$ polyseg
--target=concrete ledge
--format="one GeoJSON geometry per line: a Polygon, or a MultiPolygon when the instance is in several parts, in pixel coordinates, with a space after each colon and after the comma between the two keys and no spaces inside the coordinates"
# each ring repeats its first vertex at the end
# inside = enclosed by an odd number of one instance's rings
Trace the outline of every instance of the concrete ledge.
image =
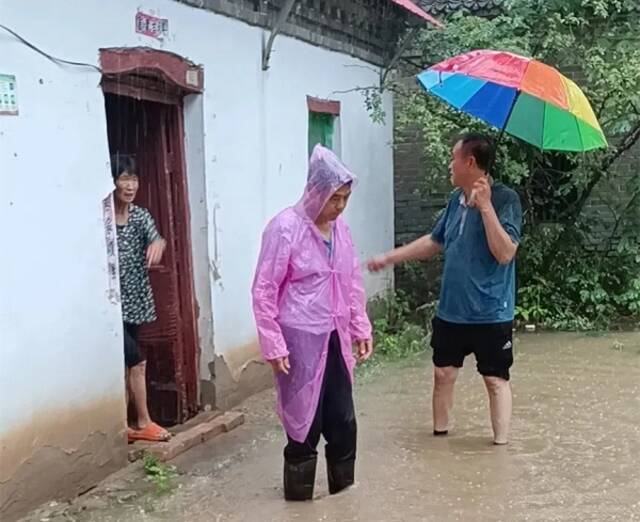
{"type": "Polygon", "coordinates": [[[274,382],[273,373],[270,366],[264,362],[252,361],[246,364],[241,371],[239,376],[233,376],[231,371],[225,360],[222,356],[217,356],[213,362],[209,364],[210,368],[211,374],[215,376],[215,390],[216,404],[220,409],[228,411],[240,404],[249,397],[266,389],[273,387],[274,382]]]}
{"type": "MultiPolygon", "coordinates": [[[[230,411],[223,414],[216,413],[214,418],[194,425],[177,433],[169,442],[149,443],[142,443],[136,442],[133,448],[129,452],[129,460],[132,462],[141,458],[146,453],[153,455],[160,461],[167,461],[195,446],[205,442],[219,435],[230,431],[244,423],[244,414],[240,412],[230,411]]],[[[212,411],[209,415],[215,414],[212,411]]]]}

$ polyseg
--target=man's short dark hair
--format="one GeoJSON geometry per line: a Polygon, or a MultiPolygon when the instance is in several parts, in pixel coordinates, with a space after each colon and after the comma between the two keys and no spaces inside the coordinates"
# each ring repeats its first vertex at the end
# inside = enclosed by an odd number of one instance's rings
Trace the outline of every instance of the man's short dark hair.
{"type": "Polygon", "coordinates": [[[479,168],[488,171],[493,165],[495,153],[494,147],[491,139],[484,134],[476,133],[465,133],[459,137],[457,142],[461,144],[462,150],[465,155],[471,155],[474,157],[479,168]]]}
{"type": "Polygon", "coordinates": [[[136,171],[135,156],[128,154],[124,154],[116,153],[111,156],[111,167],[112,175],[115,182],[124,172],[126,172],[131,175],[137,175],[136,171]]]}

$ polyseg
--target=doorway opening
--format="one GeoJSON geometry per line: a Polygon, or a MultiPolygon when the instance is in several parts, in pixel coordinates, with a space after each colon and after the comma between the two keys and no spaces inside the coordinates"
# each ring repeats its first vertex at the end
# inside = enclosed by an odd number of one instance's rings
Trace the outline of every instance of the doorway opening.
{"type": "Polygon", "coordinates": [[[161,264],[149,270],[158,319],[140,329],[139,342],[147,357],[147,387],[149,411],[155,421],[166,426],[182,423],[197,413],[199,405],[198,381],[199,354],[197,324],[197,305],[195,297],[191,252],[189,204],[184,144],[183,97],[198,90],[175,81],[180,77],[180,68],[187,69],[183,79],[201,79],[201,70],[193,71],[193,65],[172,54],[144,49],[101,50],[101,58],[104,74],[102,83],[105,99],[109,148],[111,154],[125,154],[135,156],[140,183],[136,204],[149,210],[168,245],[161,264]]]}

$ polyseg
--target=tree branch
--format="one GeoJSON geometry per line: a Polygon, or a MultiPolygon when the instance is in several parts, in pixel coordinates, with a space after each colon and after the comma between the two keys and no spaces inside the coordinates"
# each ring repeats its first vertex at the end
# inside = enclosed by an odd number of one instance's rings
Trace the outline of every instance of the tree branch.
{"type": "Polygon", "coordinates": [[[419,70],[423,70],[427,67],[421,62],[414,61],[412,58],[408,57],[403,57],[402,56],[401,61],[410,65],[414,67],[419,70]]]}
{"type": "Polygon", "coordinates": [[[628,132],[612,155],[604,160],[602,164],[603,170],[606,170],[622,156],[626,152],[640,140],[640,121],[638,121],[633,129],[628,132]]]}
{"type": "Polygon", "coordinates": [[[606,248],[604,252],[605,257],[611,248],[619,227],[623,220],[626,214],[640,196],[640,188],[634,192],[632,196],[624,207],[620,212],[617,217],[612,231],[608,239],[606,248]]]}
{"type": "Polygon", "coordinates": [[[390,72],[397,64],[408,47],[414,40],[418,32],[418,27],[413,27],[407,32],[397,46],[394,55],[381,73],[380,80],[380,90],[384,89],[387,77],[390,72]]]}
{"type": "Polygon", "coordinates": [[[600,119],[601,116],[606,105],[606,104],[613,94],[609,93],[603,99],[597,114],[597,118],[600,119]]]}
{"type": "MultiPolygon", "coordinates": [[[[584,190],[565,218],[568,223],[575,223],[576,219],[581,213],[592,192],[604,175],[619,158],[640,140],[640,122],[637,122],[636,126],[624,136],[620,144],[613,153],[605,157],[595,172],[584,190]]],[[[547,252],[542,263],[542,272],[545,273],[550,269],[556,255],[573,230],[571,226],[567,226],[547,252]]]]}
{"type": "Polygon", "coordinates": [[[331,92],[331,95],[338,94],[347,94],[355,92],[360,92],[360,93],[374,90],[376,91],[380,90],[380,86],[371,85],[373,86],[369,86],[363,87],[357,86],[353,88],[344,90],[336,90],[331,92]]]}
{"type": "Polygon", "coordinates": [[[614,152],[603,159],[600,166],[597,170],[584,191],[576,203],[576,216],[581,212],[584,204],[589,197],[592,191],[606,172],[610,169],[613,164],[617,161],[632,147],[640,140],[640,122],[638,122],[635,128],[628,132],[614,152]]]}

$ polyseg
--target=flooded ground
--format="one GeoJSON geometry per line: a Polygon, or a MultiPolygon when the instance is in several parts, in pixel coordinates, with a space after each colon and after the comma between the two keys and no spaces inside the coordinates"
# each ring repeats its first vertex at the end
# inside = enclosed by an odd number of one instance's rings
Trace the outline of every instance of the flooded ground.
{"type": "Polygon", "coordinates": [[[138,467],[129,468],[70,506],[46,510],[26,520],[125,521],[233,521],[252,522],[281,521],[582,521],[640,521],[640,332],[594,337],[564,334],[522,335],[516,342],[516,360],[513,371],[514,413],[510,446],[492,447],[485,391],[472,358],[467,360],[457,385],[454,429],[446,439],[431,436],[430,394],[432,382],[429,355],[380,367],[376,374],[360,380],[356,392],[359,421],[359,455],[356,486],[341,495],[328,497],[324,464],[319,465],[315,502],[300,504],[283,502],[281,480],[283,435],[272,409],[272,391],[256,396],[242,406],[247,414],[247,424],[173,460],[181,474],[173,491],[159,495],[138,467]]]}

